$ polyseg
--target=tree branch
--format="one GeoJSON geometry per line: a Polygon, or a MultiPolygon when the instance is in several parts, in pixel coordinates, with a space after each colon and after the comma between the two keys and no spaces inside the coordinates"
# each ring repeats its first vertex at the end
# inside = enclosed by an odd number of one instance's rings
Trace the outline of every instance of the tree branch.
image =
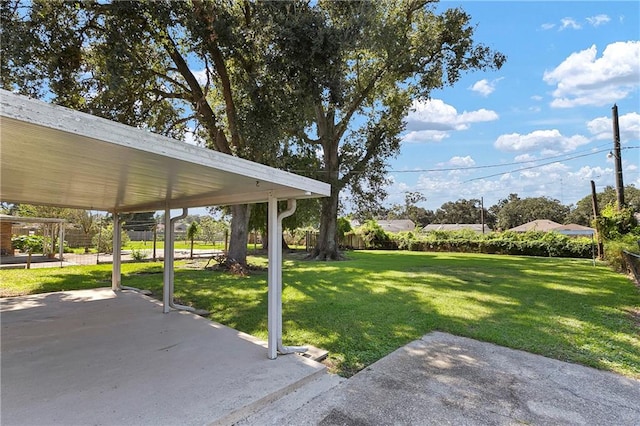
{"type": "Polygon", "coordinates": [[[366,98],[374,88],[376,84],[386,71],[386,63],[378,69],[378,70],[369,81],[366,87],[359,94],[351,104],[340,121],[336,126],[337,130],[335,134],[336,142],[341,139],[348,126],[353,115],[358,109],[366,98]]]}
{"type": "Polygon", "coordinates": [[[188,93],[176,93],[166,92],[162,90],[155,88],[151,90],[151,92],[159,97],[166,99],[179,99],[184,100],[190,102],[191,100],[191,95],[188,93]]]}
{"type": "Polygon", "coordinates": [[[225,104],[227,119],[231,136],[231,144],[240,151],[244,148],[244,142],[240,134],[237,116],[237,112],[233,98],[233,92],[225,60],[216,41],[217,37],[214,37],[216,33],[213,26],[213,20],[211,16],[206,13],[202,0],[193,0],[194,11],[197,20],[207,25],[207,28],[211,36],[207,44],[208,52],[211,56],[222,87],[222,92],[225,104]]]}
{"type": "Polygon", "coordinates": [[[206,126],[212,138],[217,150],[232,155],[232,151],[224,132],[217,124],[217,119],[202,90],[197,80],[189,68],[187,63],[178,50],[174,41],[167,35],[163,43],[166,50],[176,65],[179,73],[183,76],[189,87],[191,95],[191,102],[195,110],[201,117],[204,125],[206,126]]]}

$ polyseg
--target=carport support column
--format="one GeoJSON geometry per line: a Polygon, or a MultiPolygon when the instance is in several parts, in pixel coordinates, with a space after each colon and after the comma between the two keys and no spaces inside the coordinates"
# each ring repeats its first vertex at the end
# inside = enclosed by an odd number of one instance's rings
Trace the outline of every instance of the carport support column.
{"type": "Polygon", "coordinates": [[[62,222],[58,225],[60,226],[59,233],[59,258],[62,266],[64,251],[64,239],[65,233],[64,222],[62,222]]]}
{"type": "Polygon", "coordinates": [[[171,293],[171,283],[173,272],[173,236],[171,218],[171,212],[169,208],[166,208],[164,217],[165,221],[164,238],[164,257],[163,280],[163,313],[169,313],[171,300],[173,296],[171,293]]]}
{"type": "Polygon", "coordinates": [[[112,273],[112,291],[119,291],[122,289],[121,286],[121,224],[118,212],[113,212],[113,231],[112,250],[113,254],[112,273]]]}
{"type": "Polygon", "coordinates": [[[171,308],[181,310],[195,311],[195,309],[187,306],[176,304],[173,299],[174,295],[174,223],[178,220],[185,218],[188,213],[188,209],[184,207],[181,215],[171,218],[169,209],[165,210],[164,264],[163,287],[163,313],[169,313],[171,308]]]}
{"type": "Polygon", "coordinates": [[[281,294],[278,294],[278,282],[280,278],[282,265],[281,258],[281,251],[278,250],[278,240],[282,237],[278,235],[278,211],[277,198],[270,192],[268,198],[268,297],[268,359],[277,359],[278,334],[277,336],[278,323],[282,320],[279,316],[281,313],[278,308],[281,298],[281,294]]]}

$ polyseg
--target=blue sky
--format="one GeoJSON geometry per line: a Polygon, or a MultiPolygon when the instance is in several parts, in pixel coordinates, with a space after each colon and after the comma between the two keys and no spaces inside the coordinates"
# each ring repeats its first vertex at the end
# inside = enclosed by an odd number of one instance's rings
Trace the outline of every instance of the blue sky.
{"type": "Polygon", "coordinates": [[[614,183],[614,162],[606,155],[613,147],[611,112],[614,102],[619,107],[624,183],[640,186],[640,53],[640,3],[636,1],[563,2],[539,1],[519,1],[497,2],[444,0],[438,8],[461,7],[470,14],[477,25],[475,40],[507,55],[507,62],[500,71],[467,73],[454,87],[433,91],[430,101],[414,103],[414,109],[408,117],[400,156],[391,162],[392,185],[388,188],[390,195],[385,204],[403,203],[405,191],[418,191],[428,198],[423,207],[434,210],[447,201],[483,197],[487,207],[514,192],[523,197],[547,196],[571,205],[590,193],[590,180],[594,180],[598,191],[614,183]]]}

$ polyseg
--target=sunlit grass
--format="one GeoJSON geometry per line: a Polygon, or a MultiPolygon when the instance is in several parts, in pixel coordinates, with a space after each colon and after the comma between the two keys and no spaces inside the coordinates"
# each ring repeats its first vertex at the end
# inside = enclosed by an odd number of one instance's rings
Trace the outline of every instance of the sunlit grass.
{"type": "MultiPolygon", "coordinates": [[[[640,378],[640,292],[627,278],[586,260],[440,253],[384,252],[356,252],[348,254],[349,261],[324,263],[285,259],[283,302],[284,306],[284,344],[310,344],[330,350],[329,362],[337,373],[348,376],[401,346],[433,330],[438,330],[640,378]]],[[[177,262],[175,283],[177,299],[212,312],[211,319],[264,339],[267,335],[267,271],[254,271],[249,278],[201,270],[204,263],[177,262]]],[[[1,271],[1,294],[7,295],[108,286],[110,282],[110,265],[1,271]]],[[[156,298],[162,295],[161,263],[123,264],[123,284],[152,290],[156,298]]],[[[266,266],[266,258],[252,257],[250,263],[266,266]]]]}

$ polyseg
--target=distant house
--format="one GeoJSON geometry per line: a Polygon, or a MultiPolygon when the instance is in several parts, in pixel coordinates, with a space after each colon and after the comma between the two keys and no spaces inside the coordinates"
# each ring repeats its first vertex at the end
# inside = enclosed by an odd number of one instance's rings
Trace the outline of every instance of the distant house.
{"type": "MultiPolygon", "coordinates": [[[[435,231],[449,231],[470,230],[474,231],[478,233],[483,233],[483,224],[428,224],[423,229],[424,232],[435,231]]],[[[491,230],[488,225],[484,224],[484,232],[490,232],[491,230]]]]}
{"type": "Polygon", "coordinates": [[[556,228],[563,226],[556,222],[550,220],[546,220],[535,220],[518,226],[510,229],[508,231],[524,233],[530,231],[549,232],[556,228]]]}
{"type": "Polygon", "coordinates": [[[414,222],[408,219],[400,219],[396,220],[377,220],[377,223],[382,227],[384,231],[390,233],[394,233],[410,231],[414,231],[416,226],[414,222]]]}
{"type": "Polygon", "coordinates": [[[550,220],[535,220],[510,229],[508,231],[519,232],[537,231],[540,232],[556,232],[570,236],[591,236],[595,235],[595,229],[576,224],[571,224],[563,225],[550,220]]]}

